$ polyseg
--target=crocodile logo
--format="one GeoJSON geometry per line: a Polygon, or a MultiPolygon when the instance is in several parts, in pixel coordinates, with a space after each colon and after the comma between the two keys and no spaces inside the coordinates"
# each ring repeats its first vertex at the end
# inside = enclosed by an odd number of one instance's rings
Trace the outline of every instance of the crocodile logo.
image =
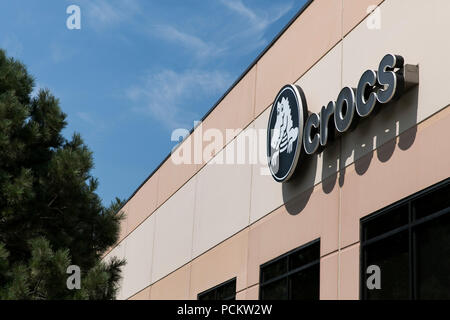
{"type": "Polygon", "coordinates": [[[277,103],[276,110],[277,115],[274,129],[272,139],[271,146],[275,151],[272,155],[271,162],[272,166],[276,166],[279,158],[280,153],[284,152],[291,153],[293,149],[293,143],[297,140],[298,136],[298,127],[294,127],[291,114],[291,110],[288,98],[283,97],[281,101],[277,103]]]}
{"type": "Polygon", "coordinates": [[[268,126],[268,143],[267,148],[268,164],[272,175],[276,181],[281,182],[288,180],[291,176],[295,168],[301,149],[301,145],[303,129],[303,125],[305,117],[306,104],[303,93],[300,87],[290,85],[286,85],[279,93],[273,104],[268,126]]]}

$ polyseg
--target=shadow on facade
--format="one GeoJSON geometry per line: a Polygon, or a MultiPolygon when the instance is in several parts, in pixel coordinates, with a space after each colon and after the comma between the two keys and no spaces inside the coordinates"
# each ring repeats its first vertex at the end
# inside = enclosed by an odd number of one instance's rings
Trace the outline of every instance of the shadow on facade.
{"type": "Polygon", "coordinates": [[[327,194],[331,193],[338,183],[340,188],[344,186],[346,170],[353,165],[357,175],[363,175],[368,171],[375,155],[381,163],[387,163],[392,157],[397,148],[403,151],[407,150],[414,144],[417,132],[417,115],[419,91],[419,86],[413,88],[402,96],[399,100],[378,108],[377,113],[370,116],[366,119],[362,119],[354,131],[347,132],[330,143],[323,152],[318,155],[306,157],[299,162],[296,172],[296,176],[288,182],[284,183],[282,187],[283,198],[287,211],[292,215],[300,214],[307,204],[313,192],[315,183],[321,182],[322,191],[327,194]],[[316,179],[318,162],[322,163],[321,177],[316,179]],[[345,166],[346,162],[354,160],[350,165],[345,166]],[[402,132],[398,137],[397,132],[402,132]]]}
{"type": "Polygon", "coordinates": [[[295,174],[288,182],[282,183],[282,189],[283,201],[288,212],[292,215],[299,214],[306,206],[313,192],[314,188],[318,160],[318,156],[314,155],[309,157],[303,157],[299,159],[295,174]]]}

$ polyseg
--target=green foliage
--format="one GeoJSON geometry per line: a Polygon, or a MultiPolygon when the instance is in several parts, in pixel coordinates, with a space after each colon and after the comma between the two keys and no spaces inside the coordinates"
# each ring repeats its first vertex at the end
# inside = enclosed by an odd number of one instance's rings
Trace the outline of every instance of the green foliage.
{"type": "Polygon", "coordinates": [[[117,214],[122,204],[118,198],[106,209],[96,193],[98,182],[90,173],[93,167],[93,156],[79,134],[75,134],[69,141],[60,134],[66,125],[66,115],[61,111],[58,100],[47,90],[40,90],[35,96],[31,95],[34,84],[33,78],[29,76],[24,65],[8,56],[0,49],[0,299],[115,299],[121,268],[125,261],[111,260],[108,264],[101,261],[102,254],[117,241],[122,214],[117,214]],[[67,277],[66,270],[69,265],[78,265],[82,270],[81,290],[67,290],[66,283],[67,277]]]}

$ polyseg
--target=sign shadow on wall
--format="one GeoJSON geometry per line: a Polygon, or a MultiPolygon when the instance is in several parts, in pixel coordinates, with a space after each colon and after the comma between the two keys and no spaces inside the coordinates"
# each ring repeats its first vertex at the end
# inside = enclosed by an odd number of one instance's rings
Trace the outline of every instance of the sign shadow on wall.
{"type": "Polygon", "coordinates": [[[305,209],[314,190],[319,183],[323,192],[327,194],[331,193],[337,185],[343,188],[345,181],[345,174],[349,167],[354,166],[355,172],[359,175],[364,175],[369,169],[375,155],[380,162],[387,163],[396,151],[404,151],[409,149],[414,143],[417,131],[417,117],[418,101],[420,86],[415,86],[407,91],[401,98],[384,105],[377,105],[376,113],[365,119],[360,119],[358,124],[354,129],[335,138],[321,153],[312,155],[303,155],[298,163],[294,176],[288,181],[282,183],[282,194],[286,209],[290,215],[298,215],[305,209]],[[356,159],[347,166],[343,165],[350,159],[356,159]],[[320,178],[316,177],[318,171],[322,172],[320,178]],[[320,162],[321,168],[317,170],[320,162]]]}
{"type": "MultiPolygon", "coordinates": [[[[390,160],[397,148],[404,151],[410,148],[414,143],[416,137],[417,127],[417,113],[418,105],[419,87],[417,86],[410,90],[398,100],[377,109],[377,114],[372,119],[364,119],[363,123],[355,131],[350,133],[350,135],[358,135],[357,139],[358,143],[353,145],[351,148],[342,147],[341,155],[342,161],[340,165],[339,176],[339,186],[343,187],[345,180],[345,175],[346,171],[349,166],[354,166],[355,172],[359,175],[364,175],[370,167],[375,155],[380,162],[386,163],[390,160]],[[355,160],[348,166],[343,165],[353,156],[355,160]]],[[[341,141],[342,145],[348,141],[341,141]]],[[[341,139],[346,139],[345,135],[341,139]]]]}

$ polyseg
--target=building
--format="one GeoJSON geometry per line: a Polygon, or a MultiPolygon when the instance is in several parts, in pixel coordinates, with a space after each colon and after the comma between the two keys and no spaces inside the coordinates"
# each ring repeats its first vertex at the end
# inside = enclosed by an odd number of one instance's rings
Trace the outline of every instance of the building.
{"type": "MultiPolygon", "coordinates": [[[[178,158],[168,157],[133,194],[123,208],[127,216],[122,225],[120,241],[104,258],[115,256],[127,258],[119,298],[124,299],[362,299],[391,298],[395,299],[450,298],[450,89],[448,77],[450,73],[450,43],[447,38],[450,27],[450,2],[446,0],[314,0],[310,1],[226,93],[174,153],[178,158]],[[286,154],[274,160],[295,165],[277,181],[271,176],[267,161],[251,161],[251,157],[258,153],[273,155],[264,138],[243,144],[246,152],[243,160],[224,160],[239,153],[239,142],[267,130],[273,102],[282,88],[287,84],[303,93],[292,91],[290,107],[296,110],[289,131],[284,130],[274,148],[286,154]],[[330,102],[334,112],[329,114],[334,121],[320,123],[321,109],[330,102]],[[219,146],[212,148],[204,132],[217,134],[219,146]],[[194,158],[199,147],[201,157],[181,164],[178,160],[194,158]],[[323,141],[325,127],[329,130],[328,141],[323,141]],[[284,157],[293,147],[293,159],[284,157]]],[[[287,98],[280,95],[273,112],[286,112],[287,98]]]]}

